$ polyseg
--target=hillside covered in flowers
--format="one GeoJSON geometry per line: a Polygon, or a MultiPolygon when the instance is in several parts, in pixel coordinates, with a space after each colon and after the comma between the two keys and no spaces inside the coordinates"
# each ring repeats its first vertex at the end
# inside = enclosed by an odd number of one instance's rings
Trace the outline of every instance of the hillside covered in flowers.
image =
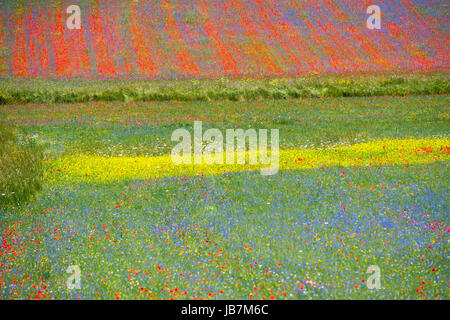
{"type": "Polygon", "coordinates": [[[83,1],[6,1],[0,7],[0,77],[86,78],[159,79],[288,76],[340,73],[351,73],[415,71],[424,72],[449,70],[447,1],[439,0],[428,1],[408,0],[397,1],[381,0],[375,2],[381,8],[381,29],[367,29],[367,8],[373,1],[362,0],[328,1],[199,0],[132,1],[105,0],[83,1]],[[71,4],[78,4],[81,10],[81,28],[71,30],[65,25],[69,15],[66,10],[71,4]]]}

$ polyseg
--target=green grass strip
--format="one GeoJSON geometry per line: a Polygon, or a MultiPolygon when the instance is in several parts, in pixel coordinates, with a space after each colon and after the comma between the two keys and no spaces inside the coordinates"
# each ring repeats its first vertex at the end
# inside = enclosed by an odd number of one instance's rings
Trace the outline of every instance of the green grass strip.
{"type": "Polygon", "coordinates": [[[42,80],[18,82],[17,80],[7,79],[2,80],[0,86],[0,104],[39,103],[68,103],[96,101],[168,101],[172,100],[181,101],[214,101],[223,100],[234,101],[272,99],[283,99],[307,97],[342,97],[365,96],[396,96],[442,94],[450,94],[449,78],[445,75],[391,76],[382,77],[345,77],[278,79],[231,79],[175,81],[170,82],[120,81],[85,81],[81,83],[72,81],[46,81],[42,80]]]}

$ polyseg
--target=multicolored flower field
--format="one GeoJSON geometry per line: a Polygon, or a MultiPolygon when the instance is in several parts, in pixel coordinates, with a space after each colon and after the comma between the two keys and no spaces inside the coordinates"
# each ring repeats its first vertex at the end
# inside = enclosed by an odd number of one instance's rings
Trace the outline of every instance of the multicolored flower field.
{"type": "Polygon", "coordinates": [[[316,0],[281,0],[275,1],[253,0],[214,0],[209,1],[171,0],[156,1],[142,0],[46,0],[3,0],[0,9],[0,76],[60,78],[80,77],[84,78],[159,79],[238,77],[297,76],[324,74],[374,72],[424,72],[449,70],[448,21],[448,2],[444,0],[376,0],[344,0],[338,1],[316,0]],[[376,3],[382,11],[382,29],[373,31],[366,27],[367,8],[376,3]],[[69,16],[65,9],[74,4],[79,5],[81,12],[81,29],[67,29],[66,22],[69,16]]]}
{"type": "Polygon", "coordinates": [[[448,243],[450,227],[448,194],[450,149],[448,94],[431,96],[324,98],[249,101],[183,102],[97,102],[62,104],[4,105],[0,110],[0,119],[16,124],[22,132],[46,148],[44,189],[35,200],[26,204],[0,207],[0,299],[7,299],[412,299],[449,299],[448,243]],[[170,133],[179,126],[191,129],[194,120],[201,120],[206,128],[276,128],[280,130],[280,172],[272,176],[261,176],[257,166],[224,165],[176,166],[170,161],[170,133]],[[381,273],[381,289],[369,290],[367,268],[377,264],[381,273]],[[80,267],[81,289],[67,289],[68,266],[80,267]]]}
{"type": "Polygon", "coordinates": [[[357,0],[328,1],[258,0],[78,0],[2,0],[0,12],[0,299],[402,299],[449,300],[449,214],[450,106],[448,1],[440,0],[357,0]],[[262,164],[175,164],[171,156],[175,144],[170,137],[176,129],[194,130],[194,121],[201,121],[204,129],[279,129],[279,172],[273,175],[261,175],[262,164]],[[370,5],[379,9],[378,28],[369,27],[370,5]]]}

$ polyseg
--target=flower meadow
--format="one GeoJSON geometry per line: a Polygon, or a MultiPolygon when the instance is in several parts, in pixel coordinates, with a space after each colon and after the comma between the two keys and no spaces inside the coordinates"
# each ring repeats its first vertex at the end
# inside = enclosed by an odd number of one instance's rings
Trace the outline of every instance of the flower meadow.
{"type": "Polygon", "coordinates": [[[77,77],[90,78],[134,78],[157,79],[288,76],[375,72],[416,71],[447,71],[449,66],[447,4],[446,0],[380,0],[376,2],[382,13],[381,30],[371,30],[366,27],[367,9],[374,2],[369,0],[311,1],[216,0],[212,1],[166,0],[162,1],[100,0],[61,0],[45,1],[31,0],[19,1],[3,0],[0,9],[0,76],[57,78],[62,79],[77,77]],[[68,7],[75,4],[80,6],[81,29],[67,29],[66,24],[68,7]]]}
{"type": "Polygon", "coordinates": [[[42,192],[29,203],[0,206],[0,299],[448,299],[448,246],[450,227],[448,210],[450,142],[448,136],[448,95],[428,96],[374,97],[202,102],[98,102],[55,104],[4,105],[0,111],[0,120],[17,126],[21,133],[44,148],[42,192]],[[179,127],[192,129],[193,120],[201,120],[207,128],[278,128],[280,132],[280,172],[271,176],[262,176],[255,165],[223,165],[175,166],[170,160],[170,132],[179,127]],[[380,267],[381,289],[369,290],[367,268],[373,265],[380,267]],[[68,289],[69,266],[80,267],[80,288],[68,289]]]}

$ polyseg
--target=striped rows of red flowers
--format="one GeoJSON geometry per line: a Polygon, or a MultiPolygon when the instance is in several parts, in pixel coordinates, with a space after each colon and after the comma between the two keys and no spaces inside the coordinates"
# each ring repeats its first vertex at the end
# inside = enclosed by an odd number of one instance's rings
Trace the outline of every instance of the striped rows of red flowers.
{"type": "Polygon", "coordinates": [[[382,11],[382,30],[368,30],[366,8],[375,1],[362,0],[329,1],[325,0],[304,1],[286,0],[277,1],[255,0],[181,0],[141,1],[97,0],[74,3],[70,0],[50,1],[29,0],[18,3],[10,1],[0,5],[0,76],[40,77],[145,78],[206,78],[251,76],[256,77],[357,72],[422,71],[448,71],[448,24],[446,0],[421,1],[417,0],[375,0],[382,11]],[[66,8],[72,4],[79,4],[81,9],[81,30],[69,30],[66,26],[66,8]]]}

